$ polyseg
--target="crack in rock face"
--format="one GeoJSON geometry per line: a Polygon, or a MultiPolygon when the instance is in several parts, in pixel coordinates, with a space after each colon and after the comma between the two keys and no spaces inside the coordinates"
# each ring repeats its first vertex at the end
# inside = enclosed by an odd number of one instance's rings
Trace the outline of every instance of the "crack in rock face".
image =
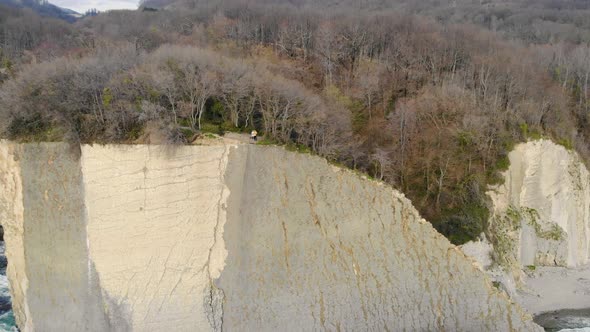
{"type": "Polygon", "coordinates": [[[213,331],[222,331],[223,317],[223,307],[224,295],[223,291],[211,283],[209,286],[204,289],[204,307],[208,320],[213,331]]]}

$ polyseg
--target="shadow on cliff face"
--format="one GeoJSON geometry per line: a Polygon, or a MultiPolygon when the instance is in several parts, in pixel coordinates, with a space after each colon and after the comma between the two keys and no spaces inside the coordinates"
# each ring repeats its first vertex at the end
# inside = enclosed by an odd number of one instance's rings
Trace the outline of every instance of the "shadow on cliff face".
{"type": "Polygon", "coordinates": [[[95,303],[102,306],[98,308],[93,308],[91,303],[88,314],[96,316],[104,316],[88,320],[105,321],[107,326],[105,330],[110,331],[132,331],[132,327],[130,322],[131,310],[125,299],[117,299],[110,296],[106,293],[102,291],[102,287],[100,287],[100,279],[96,271],[93,261],[91,264],[91,269],[89,274],[91,291],[91,298],[95,296],[99,299],[95,303]]]}

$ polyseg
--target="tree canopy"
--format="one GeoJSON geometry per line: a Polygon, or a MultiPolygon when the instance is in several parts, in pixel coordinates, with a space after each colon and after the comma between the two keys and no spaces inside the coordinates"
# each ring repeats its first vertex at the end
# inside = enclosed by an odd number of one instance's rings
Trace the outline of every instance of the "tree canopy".
{"type": "Polygon", "coordinates": [[[410,197],[422,214],[455,243],[462,243],[481,234],[488,219],[487,185],[501,181],[500,172],[508,166],[507,155],[515,143],[546,136],[588,158],[590,49],[587,43],[587,6],[585,1],[438,1],[427,7],[428,1],[243,1],[144,2],[160,11],[113,11],[88,17],[72,25],[19,9],[0,11],[0,112],[2,137],[23,141],[66,140],[71,142],[188,143],[196,133],[258,130],[267,140],[301,147],[396,186],[410,197]]]}

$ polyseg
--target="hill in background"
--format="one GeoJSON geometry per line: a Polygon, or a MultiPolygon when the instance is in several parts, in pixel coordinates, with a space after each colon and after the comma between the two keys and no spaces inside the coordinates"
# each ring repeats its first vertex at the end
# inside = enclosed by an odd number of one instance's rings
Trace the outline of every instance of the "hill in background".
{"type": "Polygon", "coordinates": [[[45,0],[0,0],[0,5],[21,8],[28,8],[32,10],[36,13],[42,16],[51,17],[57,18],[65,20],[69,22],[73,22],[82,16],[81,14],[69,9],[62,8],[58,6],[52,4],[45,0]]]}

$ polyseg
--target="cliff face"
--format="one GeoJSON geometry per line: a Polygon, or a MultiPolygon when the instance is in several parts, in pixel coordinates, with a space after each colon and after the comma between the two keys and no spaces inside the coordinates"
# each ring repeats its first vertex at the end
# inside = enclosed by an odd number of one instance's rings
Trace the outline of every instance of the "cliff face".
{"type": "Polygon", "coordinates": [[[510,166],[504,175],[506,182],[489,192],[494,204],[494,216],[490,223],[491,231],[496,238],[496,250],[505,263],[522,266],[535,265],[577,267],[588,263],[590,251],[590,179],[589,172],[576,154],[547,140],[541,140],[518,145],[509,155],[510,166]]]}
{"type": "Polygon", "coordinates": [[[4,237],[6,248],[6,256],[10,257],[11,261],[8,265],[6,270],[7,276],[10,282],[13,309],[16,321],[21,330],[28,331],[32,330],[31,322],[27,322],[26,317],[30,316],[30,312],[26,300],[26,294],[28,287],[28,279],[25,268],[24,237],[24,223],[23,190],[20,170],[18,164],[15,160],[15,147],[10,144],[4,144],[0,144],[0,221],[4,229],[4,237]]]}
{"type": "Polygon", "coordinates": [[[230,144],[179,147],[135,146],[82,146],[80,158],[62,144],[20,145],[4,142],[0,146],[0,220],[5,228],[9,275],[18,325],[25,331],[76,331],[243,330],[376,330],[529,331],[540,330],[522,310],[497,291],[471,261],[421,219],[409,201],[389,187],[335,167],[320,158],[287,152],[280,148],[230,144]]]}

